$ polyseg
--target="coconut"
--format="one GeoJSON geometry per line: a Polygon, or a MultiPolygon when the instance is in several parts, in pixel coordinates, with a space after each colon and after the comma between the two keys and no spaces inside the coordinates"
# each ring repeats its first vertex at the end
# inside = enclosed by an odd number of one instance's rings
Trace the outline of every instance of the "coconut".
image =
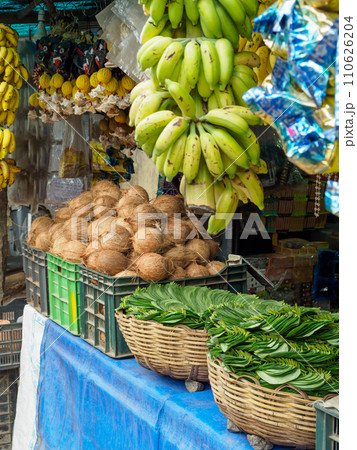
{"type": "Polygon", "coordinates": [[[78,241],[68,241],[63,245],[62,252],[62,258],[68,261],[75,263],[79,263],[83,261],[83,254],[84,256],[86,250],[86,246],[80,242],[78,241]]]}
{"type": "Polygon", "coordinates": [[[187,276],[191,278],[209,276],[210,274],[207,268],[199,264],[195,263],[191,263],[186,269],[187,276]]]}
{"type": "Polygon", "coordinates": [[[50,253],[51,253],[57,256],[62,257],[63,246],[68,242],[68,239],[63,235],[58,237],[53,241],[53,243],[50,249],[50,253]]]}
{"type": "Polygon", "coordinates": [[[131,239],[131,234],[123,227],[117,226],[115,232],[108,232],[101,235],[99,240],[101,247],[105,250],[112,250],[124,253],[130,250],[132,246],[131,239]]]}
{"type": "Polygon", "coordinates": [[[115,218],[114,222],[113,223],[114,231],[118,226],[120,227],[124,227],[131,235],[132,236],[135,234],[131,225],[126,219],[122,218],[115,218]]]}
{"type": "Polygon", "coordinates": [[[177,213],[185,215],[185,209],[184,202],[183,198],[179,195],[175,196],[165,194],[158,197],[154,200],[153,205],[157,210],[161,212],[166,213],[170,216],[173,216],[173,214],[177,213]]]}
{"type": "Polygon", "coordinates": [[[77,197],[73,199],[68,203],[68,207],[73,211],[72,215],[74,215],[78,217],[91,217],[91,214],[94,207],[93,198],[93,193],[91,192],[84,192],[77,197]]]}
{"type": "Polygon", "coordinates": [[[64,235],[63,234],[63,228],[64,224],[62,223],[55,223],[55,224],[51,226],[48,232],[49,238],[52,244],[57,237],[64,235]]]}
{"type": "Polygon", "coordinates": [[[35,232],[30,231],[30,232],[26,240],[26,241],[30,246],[34,246],[36,242],[36,238],[37,236],[35,232]]]}
{"type": "Polygon", "coordinates": [[[38,249],[43,251],[46,252],[49,250],[51,243],[50,241],[48,232],[44,231],[44,232],[39,233],[36,238],[34,247],[35,246],[38,249]]]}
{"type": "Polygon", "coordinates": [[[140,254],[145,253],[162,253],[169,249],[173,245],[158,228],[148,227],[143,230],[141,229],[136,232],[133,238],[133,247],[136,252],[140,254]]]}
{"type": "Polygon", "coordinates": [[[176,245],[176,246],[169,250],[164,254],[164,256],[170,259],[176,265],[174,266],[184,268],[187,267],[190,263],[198,261],[197,260],[197,254],[193,251],[182,245],[176,245]]]}
{"type": "Polygon", "coordinates": [[[130,262],[122,253],[116,251],[110,250],[101,250],[92,252],[85,260],[87,267],[94,270],[108,275],[113,276],[117,273],[121,272],[129,266],[130,262]]]}
{"type": "Polygon", "coordinates": [[[206,265],[206,267],[211,275],[215,275],[225,268],[226,266],[225,264],[221,262],[216,260],[217,261],[212,261],[206,265]]]}
{"type": "Polygon", "coordinates": [[[116,211],[114,211],[114,208],[117,202],[117,200],[111,196],[107,195],[102,195],[94,200],[93,217],[96,219],[101,217],[105,215],[111,210],[114,212],[109,214],[111,215],[116,215],[116,211]]]}
{"type": "Polygon", "coordinates": [[[131,270],[124,270],[124,271],[117,273],[119,274],[114,275],[114,277],[122,278],[127,277],[137,277],[137,275],[135,271],[131,270]]]}
{"type": "Polygon", "coordinates": [[[115,228],[114,223],[115,217],[111,216],[108,217],[100,218],[93,221],[93,222],[89,223],[87,230],[88,236],[89,241],[98,240],[101,235],[105,233],[113,231],[115,228]]]}
{"type": "Polygon", "coordinates": [[[88,223],[84,218],[80,217],[72,216],[68,221],[64,222],[62,230],[65,237],[69,240],[75,241],[79,241],[86,244],[88,243],[88,223]]]}
{"type": "Polygon", "coordinates": [[[204,242],[205,242],[209,245],[210,251],[210,260],[215,260],[215,259],[217,255],[220,244],[216,242],[212,239],[205,239],[204,242]]]}
{"type": "Polygon", "coordinates": [[[174,272],[169,279],[172,280],[183,279],[187,277],[187,274],[185,270],[181,267],[176,267],[175,271],[174,272]]]}
{"type": "Polygon", "coordinates": [[[131,197],[123,196],[119,201],[116,206],[116,209],[118,217],[130,219],[134,218],[133,217],[133,213],[137,206],[145,202],[140,198],[131,197]]]}
{"type": "Polygon", "coordinates": [[[187,248],[195,252],[198,257],[198,262],[205,264],[209,261],[210,255],[210,249],[209,244],[205,241],[198,239],[191,239],[193,240],[189,240],[186,244],[186,248],[187,248]]]}
{"type": "Polygon", "coordinates": [[[103,180],[99,182],[96,185],[91,188],[91,191],[94,197],[95,198],[103,196],[103,195],[112,197],[113,198],[117,201],[121,198],[122,194],[120,187],[111,182],[107,180],[103,180]]]}
{"type": "Polygon", "coordinates": [[[159,223],[160,218],[158,216],[158,212],[154,206],[149,203],[142,203],[135,207],[134,211],[131,219],[130,217],[130,222],[134,222],[136,225],[136,229],[139,226],[149,227],[154,226],[159,223]]]}
{"type": "Polygon", "coordinates": [[[148,203],[149,201],[149,196],[147,192],[143,187],[136,185],[134,185],[124,191],[124,196],[127,200],[130,199],[135,200],[133,199],[140,200],[140,203],[148,203]]]}
{"type": "Polygon", "coordinates": [[[145,280],[151,282],[158,282],[163,280],[171,276],[175,272],[175,267],[173,263],[167,258],[155,253],[146,253],[139,258],[135,265],[137,273],[141,277],[145,280]]]}
{"type": "Polygon", "coordinates": [[[178,218],[169,218],[169,219],[163,229],[163,231],[167,237],[170,241],[176,244],[185,244],[186,240],[190,233],[191,233],[192,229],[187,220],[182,220],[178,218]]]}
{"type": "Polygon", "coordinates": [[[91,253],[95,252],[101,249],[101,245],[99,241],[100,240],[95,240],[88,244],[85,251],[83,255],[83,259],[85,259],[89,257],[91,253]]]}
{"type": "Polygon", "coordinates": [[[33,233],[33,235],[37,235],[41,233],[41,232],[48,231],[48,230],[54,223],[54,222],[50,217],[46,216],[36,218],[32,223],[31,226],[31,233],[33,233]]]}
{"type": "Polygon", "coordinates": [[[55,215],[55,222],[57,223],[61,223],[65,222],[69,219],[71,218],[72,214],[73,211],[68,207],[64,207],[64,208],[59,209],[55,215]]]}

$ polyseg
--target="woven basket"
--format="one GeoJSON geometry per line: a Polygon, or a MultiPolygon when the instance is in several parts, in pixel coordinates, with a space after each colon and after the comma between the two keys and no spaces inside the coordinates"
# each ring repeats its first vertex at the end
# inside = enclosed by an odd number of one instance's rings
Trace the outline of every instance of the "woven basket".
{"type": "Polygon", "coordinates": [[[116,311],[116,317],[121,331],[131,352],[142,367],[176,379],[191,380],[203,382],[208,382],[207,353],[206,342],[207,344],[207,334],[205,330],[194,330],[184,325],[179,325],[172,327],[165,326],[154,321],[143,321],[137,320],[133,315],[126,315],[121,311],[116,311]]]}
{"type": "Polygon", "coordinates": [[[287,383],[274,390],[262,387],[256,379],[248,376],[240,377],[226,372],[216,359],[213,363],[208,355],[209,378],[216,403],[223,414],[246,433],[260,436],[274,444],[285,446],[297,446],[311,449],[315,449],[316,419],[315,408],[310,404],[319,398],[315,397],[308,397],[307,394],[287,383]],[[280,391],[284,386],[296,390],[297,394],[280,391]]]}

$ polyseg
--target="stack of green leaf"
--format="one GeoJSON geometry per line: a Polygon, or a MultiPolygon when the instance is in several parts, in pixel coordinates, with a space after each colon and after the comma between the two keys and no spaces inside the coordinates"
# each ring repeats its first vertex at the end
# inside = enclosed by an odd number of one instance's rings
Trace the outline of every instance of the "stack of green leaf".
{"type": "Polygon", "coordinates": [[[233,303],[236,298],[236,295],[224,290],[212,289],[205,287],[192,286],[182,287],[174,283],[164,284],[165,285],[152,284],[147,288],[139,288],[132,294],[124,298],[118,309],[123,310],[128,315],[133,315],[139,320],[152,320],[167,326],[173,326],[181,324],[185,325],[193,329],[204,329],[205,325],[205,316],[210,313],[221,305],[226,304],[233,303]]]}
{"type": "Polygon", "coordinates": [[[255,301],[247,307],[247,300],[238,296],[238,300],[228,306],[222,306],[212,313],[207,320],[206,326],[210,337],[208,343],[211,360],[218,359],[227,372],[232,372],[239,376],[248,375],[257,379],[263,387],[274,389],[284,383],[288,383],[312,396],[322,397],[328,393],[338,392],[339,386],[338,380],[339,372],[338,360],[339,350],[339,340],[338,315],[323,311],[318,308],[292,307],[282,302],[268,301],[255,301]],[[250,309],[254,309],[255,313],[248,317],[246,313],[250,309]]]}

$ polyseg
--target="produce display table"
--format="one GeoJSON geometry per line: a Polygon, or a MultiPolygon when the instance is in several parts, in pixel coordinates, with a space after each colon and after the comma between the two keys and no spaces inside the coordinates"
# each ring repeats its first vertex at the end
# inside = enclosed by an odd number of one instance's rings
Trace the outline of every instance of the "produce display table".
{"type": "MultiPolygon", "coordinates": [[[[90,449],[210,449],[214,450],[237,449],[252,449],[245,434],[234,434],[226,431],[226,420],[214,402],[211,389],[206,385],[204,392],[190,393],[186,390],[184,382],[164,377],[143,368],[133,359],[115,360],[108,357],[78,337],[72,335],[50,320],[47,320],[42,338],[40,372],[37,393],[37,443],[35,448],[41,449],[45,448],[90,449]]],[[[277,450],[286,447],[273,447],[277,450]]]]}

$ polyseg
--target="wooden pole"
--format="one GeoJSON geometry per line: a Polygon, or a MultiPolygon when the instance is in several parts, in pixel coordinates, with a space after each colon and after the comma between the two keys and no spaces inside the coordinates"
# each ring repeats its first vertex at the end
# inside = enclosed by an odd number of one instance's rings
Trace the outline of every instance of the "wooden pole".
{"type": "Polygon", "coordinates": [[[6,258],[8,251],[7,225],[7,206],[8,208],[7,199],[7,189],[3,189],[0,193],[0,304],[2,304],[3,299],[5,295],[5,286],[6,264],[6,258]]]}

